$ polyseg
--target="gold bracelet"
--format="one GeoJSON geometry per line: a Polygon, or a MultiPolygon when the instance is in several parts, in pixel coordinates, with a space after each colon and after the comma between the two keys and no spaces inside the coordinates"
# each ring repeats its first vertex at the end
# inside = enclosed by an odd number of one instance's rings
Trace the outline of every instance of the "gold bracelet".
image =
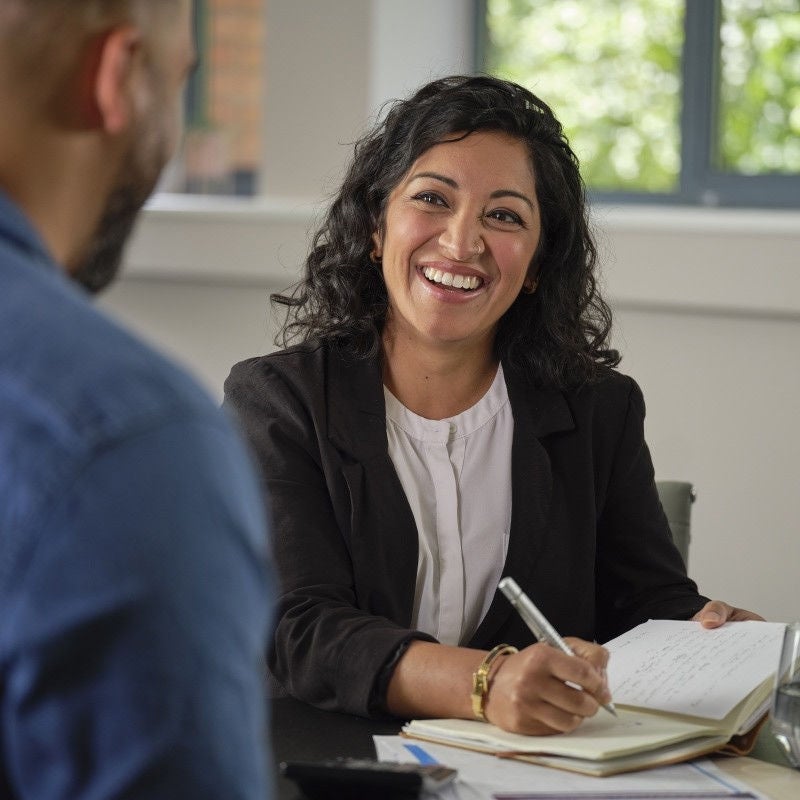
{"type": "Polygon", "coordinates": [[[475,718],[481,721],[486,721],[485,706],[489,688],[489,682],[488,678],[491,667],[495,660],[502,655],[513,654],[519,652],[516,647],[506,644],[501,644],[494,647],[485,657],[473,675],[471,698],[472,708],[475,718]]]}

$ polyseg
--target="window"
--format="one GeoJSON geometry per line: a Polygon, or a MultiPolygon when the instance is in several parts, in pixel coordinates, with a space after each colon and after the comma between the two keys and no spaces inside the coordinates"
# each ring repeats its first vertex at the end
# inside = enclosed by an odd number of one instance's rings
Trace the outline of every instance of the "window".
{"type": "Polygon", "coordinates": [[[582,172],[592,194],[599,199],[641,200],[734,206],[800,206],[800,0],[598,0],[485,0],[479,3],[480,24],[479,63],[485,71],[523,83],[553,106],[582,164],[582,172]]]}
{"type": "Polygon", "coordinates": [[[261,0],[196,0],[194,7],[196,39],[199,59],[197,68],[189,80],[186,95],[186,130],[182,149],[169,168],[160,188],[167,191],[203,194],[252,196],[259,192],[258,180],[261,169],[264,83],[264,53],[265,3],[261,0]]]}
{"type": "Polygon", "coordinates": [[[719,168],[744,174],[800,173],[800,2],[726,0],[722,6],[720,33],[719,140],[719,168]]]}

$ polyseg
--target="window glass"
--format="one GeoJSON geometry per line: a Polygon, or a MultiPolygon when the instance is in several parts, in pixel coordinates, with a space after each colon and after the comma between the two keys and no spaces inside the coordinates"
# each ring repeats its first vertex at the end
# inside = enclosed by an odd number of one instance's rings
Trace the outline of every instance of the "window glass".
{"type": "Polygon", "coordinates": [[[680,87],[684,5],[682,0],[592,0],[486,0],[486,70],[525,85],[554,108],[581,162],[585,182],[594,190],[668,192],[677,189],[680,173],[680,87]]]}
{"type": "Polygon", "coordinates": [[[719,147],[717,158],[719,170],[750,175],[800,172],[800,0],[723,0],[720,30],[719,147]]]}
{"type": "Polygon", "coordinates": [[[186,130],[182,149],[167,171],[160,188],[165,191],[205,194],[253,195],[261,191],[258,185],[262,156],[264,78],[265,0],[195,0],[195,30],[199,59],[197,69],[190,79],[186,95],[186,130]]]}

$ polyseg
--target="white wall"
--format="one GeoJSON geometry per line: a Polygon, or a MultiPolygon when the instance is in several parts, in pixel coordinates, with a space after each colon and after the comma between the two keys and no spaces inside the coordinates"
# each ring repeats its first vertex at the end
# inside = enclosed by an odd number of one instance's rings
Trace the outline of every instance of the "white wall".
{"type": "MultiPolygon", "coordinates": [[[[800,387],[800,214],[713,210],[601,208],[595,214],[607,291],[617,315],[615,342],[624,355],[622,368],[640,381],[648,404],[647,433],[659,477],[693,480],[697,487],[689,570],[705,592],[754,609],[774,619],[800,618],[798,504],[800,481],[800,424],[797,415],[800,387]]],[[[473,32],[471,3],[454,0],[371,0],[268,0],[266,181],[270,196],[254,204],[161,200],[148,210],[131,249],[126,275],[103,299],[104,306],[187,364],[217,397],[232,362],[269,350],[273,326],[266,295],[291,283],[306,247],[306,235],[349,155],[349,145],[384,101],[435,75],[469,70],[473,32]]]]}

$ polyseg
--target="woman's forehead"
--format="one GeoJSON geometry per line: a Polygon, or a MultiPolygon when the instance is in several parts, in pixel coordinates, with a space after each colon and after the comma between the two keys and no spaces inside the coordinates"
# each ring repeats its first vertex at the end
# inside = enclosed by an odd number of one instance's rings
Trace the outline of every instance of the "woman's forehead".
{"type": "Polygon", "coordinates": [[[494,177],[502,183],[512,180],[516,183],[528,185],[535,182],[534,165],[530,150],[525,140],[502,131],[490,130],[481,130],[465,133],[461,132],[446,136],[421,152],[416,158],[397,184],[406,183],[416,175],[432,168],[442,168],[471,177],[483,176],[490,180],[494,177]]]}

